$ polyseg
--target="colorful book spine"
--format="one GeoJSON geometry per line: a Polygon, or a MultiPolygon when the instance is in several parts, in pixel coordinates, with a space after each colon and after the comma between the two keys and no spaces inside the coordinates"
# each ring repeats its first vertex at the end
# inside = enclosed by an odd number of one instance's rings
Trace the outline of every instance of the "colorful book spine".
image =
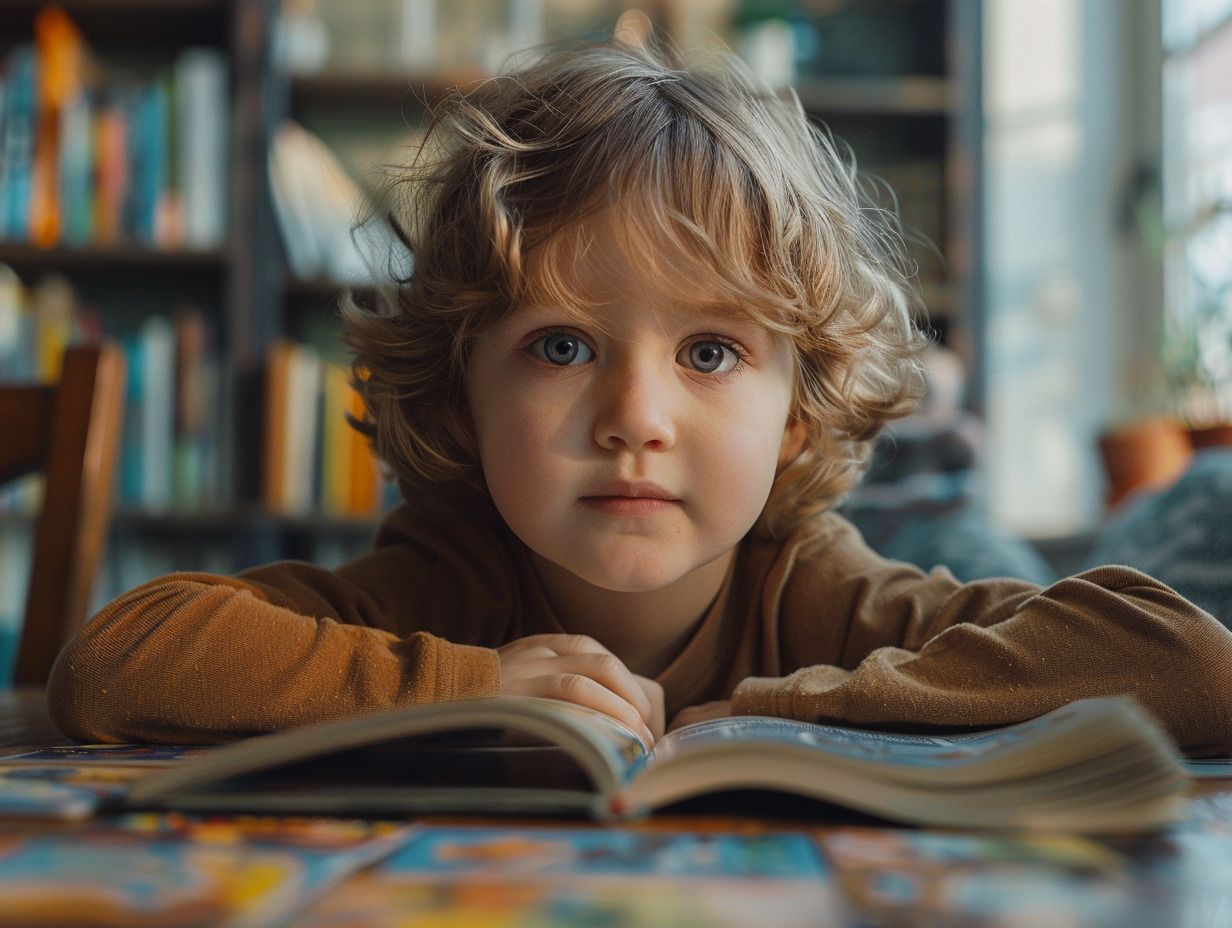
{"type": "Polygon", "coordinates": [[[175,64],[177,159],[177,169],[184,214],[183,238],[188,248],[205,249],[220,246],[226,234],[229,142],[228,60],[219,50],[207,48],[189,48],[180,54],[175,64]]]}
{"type": "Polygon", "coordinates": [[[36,55],[33,45],[27,44],[16,47],[9,56],[3,132],[0,136],[0,205],[0,237],[14,241],[28,241],[36,110],[36,100],[38,93],[36,55]]]}
{"type": "Polygon", "coordinates": [[[138,331],[123,338],[128,357],[125,426],[121,465],[121,499],[124,504],[155,512],[167,510],[172,502],[172,450],[174,427],[175,339],[173,325],[165,316],[155,315],[147,318],[138,331]]]}
{"type": "Polygon", "coordinates": [[[95,137],[93,239],[98,245],[109,246],[117,244],[123,236],[123,212],[128,180],[129,144],[129,129],[126,111],[115,94],[110,94],[101,103],[96,112],[94,127],[95,137]]]}
{"type": "Polygon", "coordinates": [[[173,474],[173,501],[178,509],[198,509],[218,501],[218,438],[221,408],[218,401],[219,371],[212,327],[205,313],[195,308],[186,307],[178,310],[173,320],[175,347],[175,436],[173,474]]]}
{"type": "Polygon", "coordinates": [[[39,58],[40,76],[38,87],[31,185],[30,214],[31,241],[43,247],[52,247],[61,240],[62,226],[59,165],[63,143],[63,122],[64,111],[76,104],[82,92],[85,49],[83,37],[66,13],[57,6],[46,6],[39,12],[34,25],[35,44],[39,58]]]}
{"type": "Polygon", "coordinates": [[[164,90],[160,84],[152,84],[138,90],[132,102],[130,117],[130,181],[127,200],[126,227],[133,238],[142,243],[152,246],[156,244],[157,217],[161,193],[165,184],[165,126],[166,120],[164,90]]]}
{"type": "Polygon", "coordinates": [[[62,109],[60,115],[59,199],[61,238],[64,244],[78,247],[90,244],[94,237],[94,167],[96,159],[95,149],[94,110],[89,94],[81,93],[62,109]]]}

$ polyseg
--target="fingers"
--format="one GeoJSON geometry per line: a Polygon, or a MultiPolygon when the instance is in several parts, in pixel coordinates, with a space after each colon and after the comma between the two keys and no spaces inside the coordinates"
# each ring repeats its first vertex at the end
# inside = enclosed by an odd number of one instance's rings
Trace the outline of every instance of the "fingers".
{"type": "Polygon", "coordinates": [[[560,674],[538,678],[540,686],[536,694],[548,698],[557,699],[596,710],[620,722],[635,733],[648,748],[657,740],[654,733],[634,707],[611,691],[588,677],[572,674],[560,674]]]}
{"type": "Polygon", "coordinates": [[[501,663],[501,692],[506,694],[529,695],[559,699],[594,709],[617,719],[636,732],[649,746],[663,731],[662,691],[651,681],[642,681],[628,670],[623,663],[595,640],[584,636],[548,634],[519,639],[497,649],[501,663]]]}
{"type": "Polygon", "coordinates": [[[665,733],[665,711],[664,692],[662,687],[657,681],[637,675],[633,675],[635,680],[643,690],[651,706],[651,717],[646,721],[656,741],[665,733]]]}
{"type": "MultiPolygon", "coordinates": [[[[645,689],[618,658],[597,642],[584,636],[558,635],[539,635],[522,639],[498,649],[498,653],[507,654],[519,663],[518,672],[525,676],[544,674],[575,674],[592,679],[625,700],[636,709],[643,723],[649,725],[653,718],[653,707],[645,689]]],[[[507,660],[502,655],[502,671],[507,660]]]]}

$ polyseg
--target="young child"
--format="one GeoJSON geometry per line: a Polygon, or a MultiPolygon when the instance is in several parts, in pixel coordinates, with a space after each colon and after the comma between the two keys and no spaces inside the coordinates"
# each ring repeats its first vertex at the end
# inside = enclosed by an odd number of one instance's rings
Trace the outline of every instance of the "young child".
{"type": "Polygon", "coordinates": [[[912,321],[909,277],[894,223],[864,200],[853,170],[793,102],[758,87],[735,66],[690,74],[656,49],[618,43],[572,48],[440,105],[423,155],[399,186],[414,207],[390,212],[415,261],[388,311],[345,310],[374,447],[398,476],[405,501],[383,521],[371,551],[336,570],[282,562],[228,577],[178,573],[147,583],[111,602],[62,653],[49,683],[49,708],[64,733],[85,740],[215,742],[403,704],[522,693],[590,705],[628,724],[649,743],[669,726],[734,712],[897,728],[992,726],[1020,721],[1081,697],[1133,693],[1191,754],[1232,754],[1232,633],[1167,588],[1130,568],[1105,567],[1045,588],[1003,579],[960,584],[943,568],[928,573],[875,556],[848,523],[826,510],[854,485],[880,426],[911,409],[919,393],[922,338],[912,321]]]}

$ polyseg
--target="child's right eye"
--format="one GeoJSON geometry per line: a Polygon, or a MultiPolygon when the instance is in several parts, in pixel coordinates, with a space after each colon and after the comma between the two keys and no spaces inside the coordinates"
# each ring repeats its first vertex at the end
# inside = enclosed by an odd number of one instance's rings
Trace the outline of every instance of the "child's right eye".
{"type": "Polygon", "coordinates": [[[594,358],[594,353],[582,339],[570,333],[552,333],[534,340],[527,348],[536,359],[558,366],[568,366],[587,362],[594,358]]]}

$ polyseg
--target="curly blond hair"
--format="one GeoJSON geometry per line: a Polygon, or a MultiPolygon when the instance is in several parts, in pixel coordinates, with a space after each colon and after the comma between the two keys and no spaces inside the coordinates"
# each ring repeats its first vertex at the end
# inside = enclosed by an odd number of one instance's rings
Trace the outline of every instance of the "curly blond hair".
{"type": "Polygon", "coordinates": [[[662,259],[664,241],[732,305],[794,342],[797,366],[793,414],[805,425],[804,449],[779,475],[758,526],[779,535],[838,500],[858,479],[882,424],[911,410],[924,390],[918,355],[927,341],[914,320],[918,301],[895,214],[873,204],[849,156],[807,119],[797,99],[764,89],[728,55],[689,70],[667,48],[616,43],[559,46],[528,67],[483,83],[469,92],[451,91],[433,104],[428,136],[412,164],[390,176],[381,208],[413,258],[413,267],[374,308],[344,299],[345,341],[355,352],[356,383],[366,401],[365,429],[408,493],[459,480],[484,488],[464,387],[474,338],[525,301],[544,299],[585,312],[585,297],[570,269],[566,233],[607,208],[617,210],[639,267],[670,281],[689,277],[662,259]]]}

